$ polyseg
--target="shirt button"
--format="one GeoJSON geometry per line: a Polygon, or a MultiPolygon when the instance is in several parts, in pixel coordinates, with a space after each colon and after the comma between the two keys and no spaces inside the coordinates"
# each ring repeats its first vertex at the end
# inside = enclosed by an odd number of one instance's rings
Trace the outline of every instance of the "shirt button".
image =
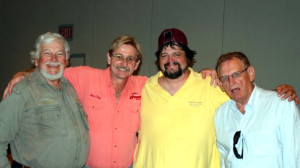
{"type": "Polygon", "coordinates": [[[116,161],[113,161],[113,163],[116,163],[116,161]]]}
{"type": "Polygon", "coordinates": [[[114,145],[114,147],[117,147],[117,145],[114,145]]]}
{"type": "Polygon", "coordinates": [[[117,130],[117,128],[114,129],[117,130]]]}

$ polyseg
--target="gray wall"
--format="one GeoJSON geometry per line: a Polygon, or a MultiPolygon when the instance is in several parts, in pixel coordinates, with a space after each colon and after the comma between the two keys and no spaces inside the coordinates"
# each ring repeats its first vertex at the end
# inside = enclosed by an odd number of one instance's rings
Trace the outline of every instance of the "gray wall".
{"type": "Polygon", "coordinates": [[[231,51],[243,51],[249,58],[256,70],[256,83],[260,86],[267,89],[274,89],[278,84],[287,83],[292,85],[300,95],[300,60],[299,56],[300,50],[300,0],[254,0],[250,1],[232,0],[162,0],[89,0],[85,1],[77,0],[54,0],[50,1],[40,0],[15,0],[9,1],[1,0],[0,9],[1,13],[0,24],[0,54],[1,58],[0,69],[0,90],[2,91],[13,74],[18,71],[30,68],[29,52],[32,48],[35,40],[40,34],[49,31],[58,32],[58,25],[65,24],[73,24],[74,32],[73,41],[69,42],[72,53],[86,53],[87,65],[100,68],[106,68],[106,53],[112,40],[118,36],[125,34],[137,37],[143,48],[143,63],[141,68],[140,75],[150,76],[156,73],[155,58],[154,53],[157,48],[157,39],[160,32],[166,28],[176,27],[183,30],[188,38],[190,48],[197,51],[197,62],[193,68],[197,70],[207,67],[213,68],[219,55],[231,51]]]}

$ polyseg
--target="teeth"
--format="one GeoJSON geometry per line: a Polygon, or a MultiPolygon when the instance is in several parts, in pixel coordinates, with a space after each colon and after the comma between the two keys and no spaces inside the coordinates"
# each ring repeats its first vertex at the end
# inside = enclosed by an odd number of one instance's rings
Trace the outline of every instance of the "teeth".
{"type": "Polygon", "coordinates": [[[117,67],[118,70],[123,71],[129,71],[129,68],[123,67],[117,67]]]}
{"type": "Polygon", "coordinates": [[[117,68],[121,71],[126,71],[126,69],[124,68],[117,68]]]}
{"type": "Polygon", "coordinates": [[[53,67],[58,67],[60,65],[47,65],[53,67]]]}
{"type": "Polygon", "coordinates": [[[58,62],[47,62],[46,65],[52,67],[57,67],[63,64],[60,63],[58,62]]]}

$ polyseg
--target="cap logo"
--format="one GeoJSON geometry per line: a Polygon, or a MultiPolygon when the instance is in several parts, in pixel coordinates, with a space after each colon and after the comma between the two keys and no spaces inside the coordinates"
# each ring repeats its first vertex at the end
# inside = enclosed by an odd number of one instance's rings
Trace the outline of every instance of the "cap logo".
{"type": "Polygon", "coordinates": [[[172,29],[165,29],[160,35],[158,39],[158,48],[162,47],[164,45],[169,42],[177,43],[181,43],[183,45],[188,46],[187,39],[184,33],[180,30],[175,28],[170,28],[172,29]]]}
{"type": "Polygon", "coordinates": [[[165,32],[164,33],[164,39],[170,39],[172,36],[172,32],[171,31],[167,31],[165,32]]]}

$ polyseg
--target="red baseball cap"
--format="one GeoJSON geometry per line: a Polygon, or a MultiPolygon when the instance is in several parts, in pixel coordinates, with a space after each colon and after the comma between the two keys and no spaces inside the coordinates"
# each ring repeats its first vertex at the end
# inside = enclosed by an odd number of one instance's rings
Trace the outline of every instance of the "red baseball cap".
{"type": "Polygon", "coordinates": [[[166,29],[162,32],[161,33],[158,39],[158,48],[162,47],[165,43],[170,42],[175,42],[180,43],[186,46],[188,46],[187,38],[186,37],[184,33],[180,30],[175,28],[170,28],[172,29],[166,29]]]}

